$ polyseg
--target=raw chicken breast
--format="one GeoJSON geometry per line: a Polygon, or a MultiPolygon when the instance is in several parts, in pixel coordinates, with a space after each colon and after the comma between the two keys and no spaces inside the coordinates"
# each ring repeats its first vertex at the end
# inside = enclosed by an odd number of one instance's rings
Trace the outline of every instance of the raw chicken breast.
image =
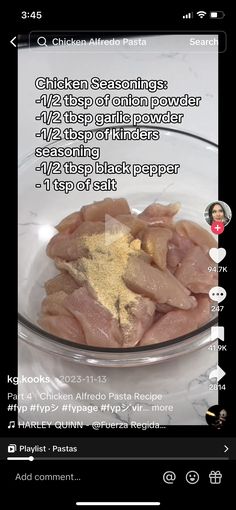
{"type": "Polygon", "coordinates": [[[130,229],[130,234],[135,237],[139,231],[145,227],[146,223],[137,216],[133,214],[124,214],[116,216],[116,220],[120,222],[126,226],[130,229]]]}
{"type": "Polygon", "coordinates": [[[152,325],[154,317],[155,311],[155,305],[150,299],[146,298],[140,297],[136,302],[129,307],[130,321],[129,325],[121,327],[123,333],[124,341],[123,347],[132,347],[138,344],[138,343],[143,336],[147,329],[152,325]]]}
{"type": "Polygon", "coordinates": [[[56,234],[50,241],[48,245],[46,250],[47,254],[50,258],[54,258],[59,257],[69,261],[71,260],[75,260],[83,256],[88,256],[88,250],[84,246],[82,237],[86,235],[87,236],[98,233],[104,231],[104,224],[101,222],[92,222],[84,222],[77,227],[73,234],[56,234]]]}
{"type": "Polygon", "coordinates": [[[65,299],[67,295],[64,291],[60,291],[52,294],[43,299],[42,304],[41,310],[42,314],[53,315],[58,315],[71,316],[70,312],[65,308],[63,304],[65,299]]]}
{"type": "Polygon", "coordinates": [[[114,217],[125,214],[130,214],[131,212],[127,201],[123,198],[115,199],[106,198],[106,199],[94,203],[81,208],[81,213],[84,221],[105,221],[105,216],[106,214],[114,217]]]}
{"type": "Polygon", "coordinates": [[[72,316],[68,317],[68,316],[59,315],[53,316],[55,315],[44,315],[39,319],[38,323],[42,329],[46,330],[49,333],[64,339],[70,340],[77,343],[82,344],[86,344],[85,339],[83,331],[78,321],[72,316]]]}
{"type": "Polygon", "coordinates": [[[157,303],[156,306],[156,312],[158,313],[165,314],[171,311],[177,310],[178,309],[174,307],[167,304],[163,304],[157,303]]]}
{"type": "Polygon", "coordinates": [[[218,245],[210,232],[193,222],[185,220],[174,223],[174,215],[179,211],[180,203],[165,205],[154,203],[149,206],[139,215],[132,214],[127,201],[122,198],[115,199],[107,198],[85,206],[64,218],[56,227],[59,233],[50,240],[47,247],[47,254],[62,273],[44,283],[47,296],[42,302],[39,325],[48,332],[75,342],[104,348],[131,347],[156,343],[180,336],[194,330],[210,319],[210,301],[207,295],[211,287],[217,286],[217,275],[214,271],[208,272],[208,266],[214,266],[208,254],[210,248],[218,245]]]}
{"type": "Polygon", "coordinates": [[[68,271],[69,274],[74,280],[77,284],[77,288],[80,287],[86,287],[89,293],[92,297],[97,298],[96,293],[92,286],[90,284],[84,270],[83,263],[83,259],[78,259],[74,261],[68,262],[67,263],[64,259],[56,258],[54,261],[56,265],[56,266],[59,270],[68,271]]]}
{"type": "Polygon", "coordinates": [[[75,281],[68,273],[64,272],[62,272],[53,278],[47,281],[44,285],[47,295],[49,295],[60,291],[64,291],[67,295],[71,293],[78,288],[78,284],[75,281]]]}
{"type": "Polygon", "coordinates": [[[104,232],[105,228],[104,222],[100,221],[95,222],[91,221],[85,221],[79,225],[75,230],[73,236],[74,234],[74,237],[78,238],[82,236],[89,236],[94,234],[98,234],[104,232]]]}
{"type": "Polygon", "coordinates": [[[126,271],[124,275],[124,281],[131,290],[137,293],[150,298],[157,303],[166,303],[175,307],[188,310],[196,306],[196,301],[194,297],[189,296],[189,292],[170,272],[166,271],[165,272],[153,267],[142,259],[140,257],[132,256],[129,260],[126,271]]]}
{"type": "Polygon", "coordinates": [[[211,313],[210,310],[210,301],[208,297],[200,297],[198,300],[198,304],[195,309],[188,311],[179,310],[169,312],[160,318],[145,334],[139,344],[141,346],[163,342],[186,334],[197,329],[199,327],[210,320],[211,313]]]}
{"type": "Polygon", "coordinates": [[[180,203],[176,203],[167,205],[167,206],[155,203],[152,204],[146,208],[143,212],[139,214],[139,218],[140,218],[150,225],[157,226],[171,226],[173,223],[173,216],[179,211],[180,207],[180,203]]]}
{"type": "Polygon", "coordinates": [[[74,260],[80,257],[88,255],[88,251],[85,247],[80,239],[74,236],[74,234],[58,234],[52,238],[49,243],[46,251],[48,256],[53,259],[57,257],[60,257],[66,260],[74,260]]]}
{"type": "Polygon", "coordinates": [[[175,273],[176,278],[186,287],[194,293],[209,293],[210,289],[218,284],[218,278],[216,272],[209,272],[208,269],[209,266],[216,266],[210,258],[199,246],[195,246],[189,250],[186,256],[182,260],[177,269],[175,273]]]}
{"type": "Polygon", "coordinates": [[[217,243],[212,234],[202,227],[196,223],[191,221],[185,220],[180,220],[175,225],[176,232],[181,236],[189,238],[192,242],[200,246],[205,246],[209,248],[217,247],[217,243]]]}
{"type": "Polygon", "coordinates": [[[82,215],[80,211],[76,212],[74,212],[69,215],[62,220],[55,228],[61,233],[66,233],[70,234],[73,233],[76,228],[81,224],[83,220],[82,215]]]}
{"type": "Polygon", "coordinates": [[[85,288],[80,288],[65,298],[64,305],[73,315],[79,322],[82,327],[86,340],[87,344],[99,347],[122,347],[122,336],[120,331],[118,322],[107,309],[90,296],[85,288]]]}
{"type": "Polygon", "coordinates": [[[170,229],[163,227],[150,227],[145,229],[142,236],[142,247],[147,253],[151,255],[153,260],[158,267],[163,270],[166,269],[167,261],[168,242],[172,237],[172,232],[170,229]]]}
{"type": "Polygon", "coordinates": [[[182,236],[181,236],[174,231],[173,232],[173,236],[171,240],[168,244],[167,261],[167,266],[169,270],[173,273],[174,273],[177,267],[182,260],[191,248],[195,246],[193,242],[189,239],[182,236]]]}

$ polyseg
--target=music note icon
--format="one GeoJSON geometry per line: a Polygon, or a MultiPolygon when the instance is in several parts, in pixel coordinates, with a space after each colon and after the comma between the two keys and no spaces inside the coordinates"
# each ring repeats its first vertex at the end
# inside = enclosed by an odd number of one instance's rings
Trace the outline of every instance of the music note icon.
{"type": "Polygon", "coordinates": [[[8,427],[9,428],[15,428],[15,421],[10,421],[8,427]]]}

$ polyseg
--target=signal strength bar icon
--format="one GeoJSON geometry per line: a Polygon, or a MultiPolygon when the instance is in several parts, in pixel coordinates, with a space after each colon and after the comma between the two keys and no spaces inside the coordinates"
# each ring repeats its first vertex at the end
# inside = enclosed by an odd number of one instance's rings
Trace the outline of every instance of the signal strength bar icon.
{"type": "Polygon", "coordinates": [[[188,13],[184,15],[183,14],[183,19],[189,19],[193,18],[193,12],[190,12],[188,13]]]}

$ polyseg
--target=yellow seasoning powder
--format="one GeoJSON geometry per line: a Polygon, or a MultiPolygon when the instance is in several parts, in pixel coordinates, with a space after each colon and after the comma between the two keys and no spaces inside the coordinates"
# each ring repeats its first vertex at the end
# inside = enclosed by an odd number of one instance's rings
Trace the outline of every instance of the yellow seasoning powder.
{"type": "Polygon", "coordinates": [[[98,301],[111,312],[121,325],[128,325],[129,321],[129,315],[128,306],[135,302],[139,296],[127,288],[123,280],[123,276],[127,266],[129,255],[139,255],[141,248],[141,241],[133,238],[130,234],[118,236],[116,233],[107,233],[105,234],[95,234],[88,236],[83,236],[83,243],[89,251],[89,258],[82,257],[81,262],[82,268],[87,280],[96,292],[98,301]]]}

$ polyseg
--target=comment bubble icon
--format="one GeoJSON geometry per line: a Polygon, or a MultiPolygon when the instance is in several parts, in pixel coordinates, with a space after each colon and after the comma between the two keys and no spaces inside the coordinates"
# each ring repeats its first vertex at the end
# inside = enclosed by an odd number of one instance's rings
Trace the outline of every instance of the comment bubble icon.
{"type": "Polygon", "coordinates": [[[227,294],[224,288],[223,287],[215,286],[217,287],[212,287],[209,292],[209,295],[210,299],[219,303],[223,301],[226,297],[227,294]]]}

